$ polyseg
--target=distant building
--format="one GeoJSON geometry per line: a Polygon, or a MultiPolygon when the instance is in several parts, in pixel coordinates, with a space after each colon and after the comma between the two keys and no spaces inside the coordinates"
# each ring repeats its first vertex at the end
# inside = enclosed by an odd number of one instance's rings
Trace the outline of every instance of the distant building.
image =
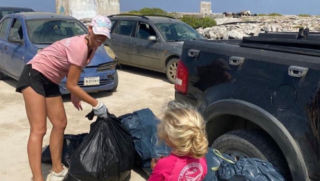
{"type": "Polygon", "coordinates": [[[205,15],[210,15],[212,13],[211,6],[211,2],[209,2],[201,1],[200,8],[200,14],[205,15]]]}
{"type": "Polygon", "coordinates": [[[78,19],[91,18],[99,14],[102,15],[120,14],[120,0],[56,0],[56,13],[59,14],[69,15],[74,17],[78,19]]]}

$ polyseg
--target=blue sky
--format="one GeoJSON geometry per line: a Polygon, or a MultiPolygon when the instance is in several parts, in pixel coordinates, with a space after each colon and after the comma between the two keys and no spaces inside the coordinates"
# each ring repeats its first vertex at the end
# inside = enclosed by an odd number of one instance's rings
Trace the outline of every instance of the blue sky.
{"type": "MultiPolygon", "coordinates": [[[[227,11],[230,12],[238,12],[242,10],[249,10],[253,13],[272,13],[274,12],[282,14],[306,14],[319,15],[320,0],[212,0],[212,13],[218,13],[227,11]]],[[[199,12],[200,8],[200,4],[201,0],[120,0],[120,6],[122,11],[138,10],[144,7],[157,7],[169,12],[199,12]]],[[[55,12],[55,0],[0,0],[0,6],[17,6],[30,7],[36,10],[40,11],[44,11],[55,12]]]]}

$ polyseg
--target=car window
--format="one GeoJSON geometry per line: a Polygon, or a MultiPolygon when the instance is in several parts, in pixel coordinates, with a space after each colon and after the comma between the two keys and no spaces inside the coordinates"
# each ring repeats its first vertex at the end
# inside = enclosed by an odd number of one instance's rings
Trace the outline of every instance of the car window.
{"type": "Polygon", "coordinates": [[[33,43],[40,44],[51,44],[55,42],[56,41],[66,38],[78,35],[86,34],[87,33],[87,29],[83,26],[81,26],[81,22],[80,22],[76,20],[56,19],[52,20],[53,19],[42,19],[38,20],[29,20],[26,22],[27,26],[27,29],[29,37],[33,43]]]}
{"type": "Polygon", "coordinates": [[[140,22],[137,28],[137,30],[135,34],[136,39],[137,38],[144,39],[148,39],[149,36],[156,36],[156,33],[152,27],[152,26],[146,23],[142,22],[140,22]]]}
{"type": "Polygon", "coordinates": [[[23,34],[21,21],[15,18],[13,21],[12,25],[9,32],[9,36],[13,38],[18,40],[23,39],[23,34]]]}
{"type": "Polygon", "coordinates": [[[133,31],[135,27],[136,21],[131,21],[123,20],[118,23],[116,29],[115,27],[114,33],[127,36],[131,36],[133,31]]]}
{"type": "Polygon", "coordinates": [[[6,18],[4,21],[3,20],[1,24],[0,27],[1,25],[0,32],[0,36],[1,38],[5,38],[6,36],[6,32],[7,30],[11,19],[10,18],[6,18]]]}
{"type": "Polygon", "coordinates": [[[156,26],[160,31],[166,41],[181,41],[197,39],[205,39],[201,34],[194,29],[188,25],[184,23],[160,23],[156,24],[156,26]]]}

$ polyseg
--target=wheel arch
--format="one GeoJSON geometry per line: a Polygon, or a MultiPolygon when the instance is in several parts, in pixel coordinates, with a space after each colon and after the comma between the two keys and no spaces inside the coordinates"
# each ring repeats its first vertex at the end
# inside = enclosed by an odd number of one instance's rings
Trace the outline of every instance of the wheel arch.
{"type": "MultiPolygon", "coordinates": [[[[309,180],[307,169],[301,152],[298,146],[293,138],[289,132],[282,124],[279,120],[265,110],[257,106],[247,102],[241,100],[229,99],[218,101],[210,105],[204,110],[203,115],[204,119],[208,121],[207,126],[211,122],[218,122],[224,125],[231,125],[227,124],[229,119],[235,117],[239,119],[239,121],[248,121],[262,129],[271,136],[271,137],[277,144],[281,150],[285,157],[288,163],[290,169],[291,175],[294,180],[309,180]],[[224,117],[223,121],[219,121],[220,117],[224,117]]],[[[208,131],[209,141],[210,139],[210,134],[208,131]]],[[[221,130],[219,127],[214,130],[221,130]]]]}
{"type": "Polygon", "coordinates": [[[180,59],[180,56],[175,54],[171,54],[173,55],[169,55],[168,58],[167,56],[164,62],[163,69],[164,72],[166,72],[166,68],[169,61],[174,58],[179,59],[180,59]]]}

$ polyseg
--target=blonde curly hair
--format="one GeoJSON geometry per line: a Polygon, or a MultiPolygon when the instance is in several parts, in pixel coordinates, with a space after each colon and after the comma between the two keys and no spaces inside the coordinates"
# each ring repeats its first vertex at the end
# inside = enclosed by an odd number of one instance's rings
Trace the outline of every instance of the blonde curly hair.
{"type": "Polygon", "coordinates": [[[208,142],[205,128],[205,124],[203,119],[201,115],[193,108],[189,106],[179,104],[175,104],[167,108],[165,113],[158,126],[158,135],[160,140],[165,142],[168,146],[172,148],[172,153],[181,156],[190,156],[194,158],[200,158],[204,157],[207,152],[208,146],[208,142]]]}

